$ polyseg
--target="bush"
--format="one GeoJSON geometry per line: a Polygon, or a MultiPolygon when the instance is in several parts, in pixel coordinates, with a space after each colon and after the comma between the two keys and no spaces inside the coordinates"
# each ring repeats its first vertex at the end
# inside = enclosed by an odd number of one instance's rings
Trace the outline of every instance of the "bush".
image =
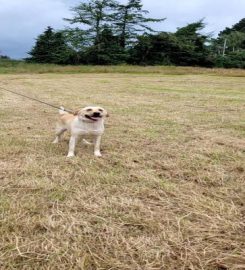
{"type": "Polygon", "coordinates": [[[218,56],[216,59],[215,64],[217,67],[228,68],[240,68],[244,69],[245,67],[245,51],[240,51],[242,52],[236,52],[230,53],[224,56],[218,56]]]}

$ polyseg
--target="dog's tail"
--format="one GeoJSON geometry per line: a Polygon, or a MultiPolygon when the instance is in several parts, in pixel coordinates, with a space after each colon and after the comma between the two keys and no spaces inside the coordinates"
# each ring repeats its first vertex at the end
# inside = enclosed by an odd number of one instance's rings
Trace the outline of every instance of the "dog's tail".
{"type": "Polygon", "coordinates": [[[66,112],[64,107],[62,105],[59,110],[59,114],[61,115],[68,114],[68,112],[66,112]]]}

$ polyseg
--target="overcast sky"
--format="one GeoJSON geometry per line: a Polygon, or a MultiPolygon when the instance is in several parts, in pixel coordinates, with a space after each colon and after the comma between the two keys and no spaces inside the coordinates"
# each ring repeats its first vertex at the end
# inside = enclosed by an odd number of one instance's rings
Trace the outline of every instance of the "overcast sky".
{"type": "MultiPolygon", "coordinates": [[[[0,0],[0,54],[9,56],[17,59],[25,57],[34,44],[36,38],[47,26],[51,26],[56,29],[63,29],[67,24],[62,18],[71,16],[70,8],[78,4],[81,0],[0,0]]],[[[168,18],[164,22],[155,24],[155,30],[171,31],[175,31],[177,27],[181,27],[187,24],[205,17],[207,25],[204,31],[208,33],[212,32],[217,35],[218,32],[229,26],[229,27],[236,23],[241,19],[245,17],[245,0],[142,0],[145,9],[150,12],[149,16],[156,18],[168,18]]],[[[127,0],[120,0],[121,4],[127,0]]]]}

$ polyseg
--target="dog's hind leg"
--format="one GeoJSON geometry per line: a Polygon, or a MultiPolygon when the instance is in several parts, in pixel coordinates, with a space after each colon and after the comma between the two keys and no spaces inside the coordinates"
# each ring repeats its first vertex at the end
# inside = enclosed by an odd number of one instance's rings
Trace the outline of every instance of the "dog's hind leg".
{"type": "Polygon", "coordinates": [[[56,136],[53,142],[54,143],[58,143],[60,140],[61,136],[67,129],[63,127],[58,127],[56,131],[56,136]]]}

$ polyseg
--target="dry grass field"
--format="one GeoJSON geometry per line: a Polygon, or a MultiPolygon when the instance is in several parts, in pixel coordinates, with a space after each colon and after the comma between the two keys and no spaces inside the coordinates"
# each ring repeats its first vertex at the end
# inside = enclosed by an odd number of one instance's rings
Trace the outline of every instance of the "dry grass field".
{"type": "Polygon", "coordinates": [[[0,159],[0,269],[58,269],[143,270],[245,269],[245,164],[245,71],[206,71],[175,69],[170,72],[143,72],[112,72],[61,74],[56,73],[38,74],[0,74],[0,86],[55,104],[74,109],[90,104],[98,104],[108,109],[110,113],[102,143],[102,158],[93,158],[91,146],[79,144],[76,157],[72,159],[66,158],[68,146],[68,134],[59,145],[52,145],[57,111],[44,105],[0,91],[0,118],[1,122],[0,159]]]}

